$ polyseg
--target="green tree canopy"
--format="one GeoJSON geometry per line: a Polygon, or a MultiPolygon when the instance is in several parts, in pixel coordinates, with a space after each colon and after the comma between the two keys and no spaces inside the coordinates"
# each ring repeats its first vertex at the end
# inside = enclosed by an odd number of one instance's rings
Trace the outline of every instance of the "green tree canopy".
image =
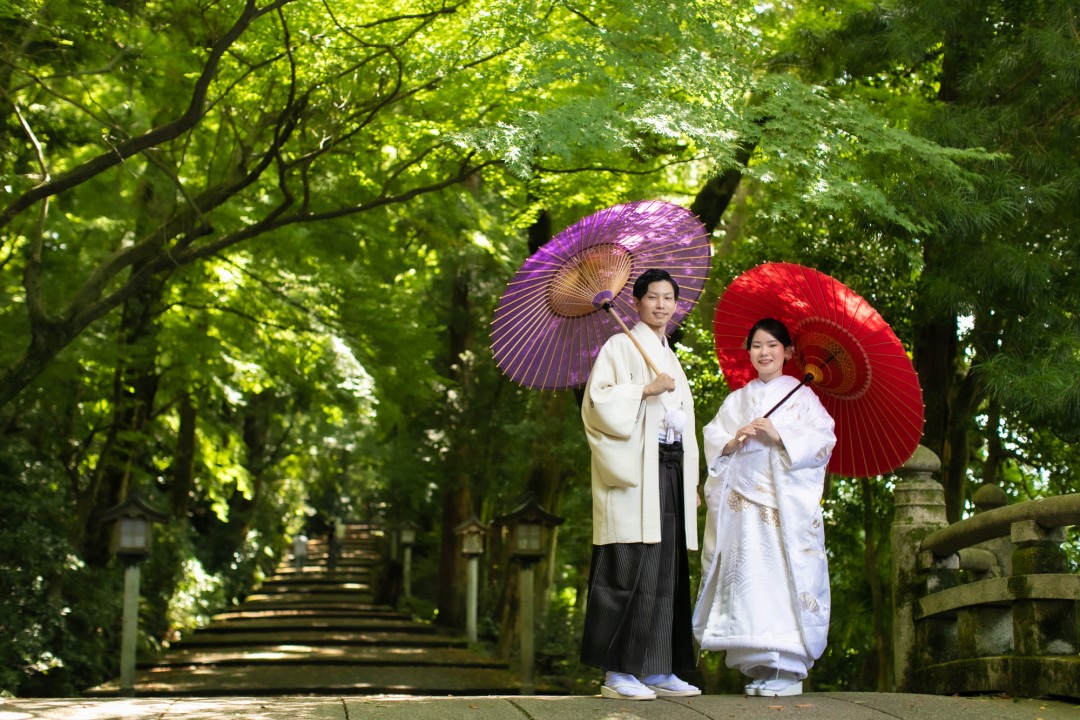
{"type": "MultiPolygon", "coordinates": [[[[707,329],[716,297],[728,280],[757,261],[779,259],[808,263],[845,281],[874,303],[914,352],[926,388],[929,443],[946,458],[953,508],[961,507],[968,475],[998,476],[1034,492],[1039,468],[1066,473],[1076,402],[1075,252],[1077,45],[1066,3],[934,5],[920,2],[773,5],[703,0],[687,3],[463,1],[134,3],[0,3],[0,432],[0,479],[6,517],[22,518],[2,530],[3,624],[15,638],[0,661],[3,688],[72,693],[113,670],[116,578],[99,512],[137,491],[166,509],[172,518],[148,567],[147,642],[153,644],[251,587],[313,512],[418,516],[436,547],[427,571],[440,577],[439,621],[458,621],[452,527],[474,512],[490,521],[530,492],[575,520],[560,529],[558,558],[545,577],[581,590],[588,563],[587,459],[574,394],[527,392],[500,376],[487,347],[488,324],[502,287],[529,252],[562,228],[605,205],[657,196],[691,206],[715,233],[718,262],[707,292],[683,339],[703,422],[724,396],[707,329]]],[[[838,540],[842,583],[858,594],[874,559],[848,557],[855,547],[880,547],[883,480],[857,486],[837,481],[835,518],[859,518],[838,540]]],[[[486,611],[512,641],[512,580],[493,572],[486,611]]],[[[836,686],[859,681],[854,659],[825,660],[836,686]]],[[[869,626],[865,613],[852,613],[846,638],[869,626]]]]}

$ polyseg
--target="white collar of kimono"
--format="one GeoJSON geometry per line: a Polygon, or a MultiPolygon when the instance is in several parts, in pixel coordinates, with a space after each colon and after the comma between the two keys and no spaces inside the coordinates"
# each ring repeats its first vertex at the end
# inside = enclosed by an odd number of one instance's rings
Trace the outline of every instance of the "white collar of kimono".
{"type": "MultiPolygon", "coordinates": [[[[668,342],[666,337],[662,340],[650,327],[643,322],[638,322],[630,331],[637,339],[656,367],[674,378],[678,378],[677,361],[673,352],[669,352],[668,342]]],[[[665,392],[659,396],[661,404],[669,411],[680,408],[682,402],[678,398],[679,392],[665,392]]],[[[677,418],[671,418],[670,423],[678,424],[677,418]]]]}
{"type": "Polygon", "coordinates": [[[789,375],[783,374],[766,383],[762,382],[759,378],[754,378],[751,382],[757,392],[762,392],[769,395],[779,392],[787,393],[790,389],[800,381],[789,375]]]}
{"type": "Polygon", "coordinates": [[[800,382],[797,378],[785,374],[777,377],[764,384],[759,378],[753,379],[747,386],[751,408],[754,417],[761,417],[800,382]]]}
{"type": "Polygon", "coordinates": [[[668,351],[668,344],[666,336],[662,341],[650,327],[643,322],[638,322],[630,331],[638,340],[652,361],[659,369],[673,375],[670,365],[671,361],[668,351]]]}

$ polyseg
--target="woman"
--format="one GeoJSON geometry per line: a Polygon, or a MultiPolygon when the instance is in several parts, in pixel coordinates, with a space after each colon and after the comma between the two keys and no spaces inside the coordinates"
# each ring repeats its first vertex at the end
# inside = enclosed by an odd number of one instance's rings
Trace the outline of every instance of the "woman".
{"type": "Polygon", "coordinates": [[[694,616],[694,632],[703,650],[726,650],[726,663],[752,679],[746,687],[747,695],[782,696],[801,694],[803,678],[825,647],[830,611],[830,598],[821,504],[825,469],[835,443],[834,423],[812,390],[802,386],[767,418],[763,416],[798,384],[798,380],[783,374],[784,363],[792,357],[793,343],[785,325],[768,317],[753,325],[745,343],[758,378],[728,395],[716,416],[704,429],[704,455],[710,475],[704,487],[708,511],[702,555],[702,584],[694,616]]]}

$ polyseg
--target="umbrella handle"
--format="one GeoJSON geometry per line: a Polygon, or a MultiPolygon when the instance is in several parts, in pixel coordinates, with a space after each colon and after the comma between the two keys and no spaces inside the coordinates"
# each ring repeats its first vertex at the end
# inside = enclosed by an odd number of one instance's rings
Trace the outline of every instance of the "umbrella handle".
{"type": "MultiPolygon", "coordinates": [[[[768,417],[776,410],[800,388],[812,381],[819,382],[822,378],[822,372],[820,368],[815,365],[806,365],[811,369],[805,375],[798,385],[771,408],[763,417],[768,417]]],[[[836,359],[836,353],[830,353],[829,357],[823,365],[827,365],[836,359]]],[[[737,438],[740,444],[748,437],[744,435],[737,438]]]]}
{"type": "MultiPolygon", "coordinates": [[[[763,415],[766,419],[788,399],[803,386],[815,379],[815,375],[812,373],[806,373],[806,374],[800,383],[775,404],[770,410],[763,415]]],[[[738,441],[740,444],[747,438],[746,434],[738,437],[738,441]]]]}
{"type": "Polygon", "coordinates": [[[656,376],[662,374],[661,372],[652,361],[644,349],[635,337],[630,332],[626,325],[619,315],[613,311],[610,302],[605,302],[602,307],[617,321],[625,334],[629,337],[641,354],[646,363],[656,376]]]}

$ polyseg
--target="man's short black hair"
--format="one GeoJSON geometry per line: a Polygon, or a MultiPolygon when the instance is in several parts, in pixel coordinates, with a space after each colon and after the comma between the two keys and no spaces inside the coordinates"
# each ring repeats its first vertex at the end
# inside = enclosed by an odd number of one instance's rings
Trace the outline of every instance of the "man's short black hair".
{"type": "Polygon", "coordinates": [[[679,287],[676,282],[666,270],[653,268],[643,272],[634,283],[633,294],[636,299],[640,300],[647,291],[650,284],[660,281],[666,281],[670,283],[673,289],[675,300],[678,300],[679,294],[679,287]]]}

